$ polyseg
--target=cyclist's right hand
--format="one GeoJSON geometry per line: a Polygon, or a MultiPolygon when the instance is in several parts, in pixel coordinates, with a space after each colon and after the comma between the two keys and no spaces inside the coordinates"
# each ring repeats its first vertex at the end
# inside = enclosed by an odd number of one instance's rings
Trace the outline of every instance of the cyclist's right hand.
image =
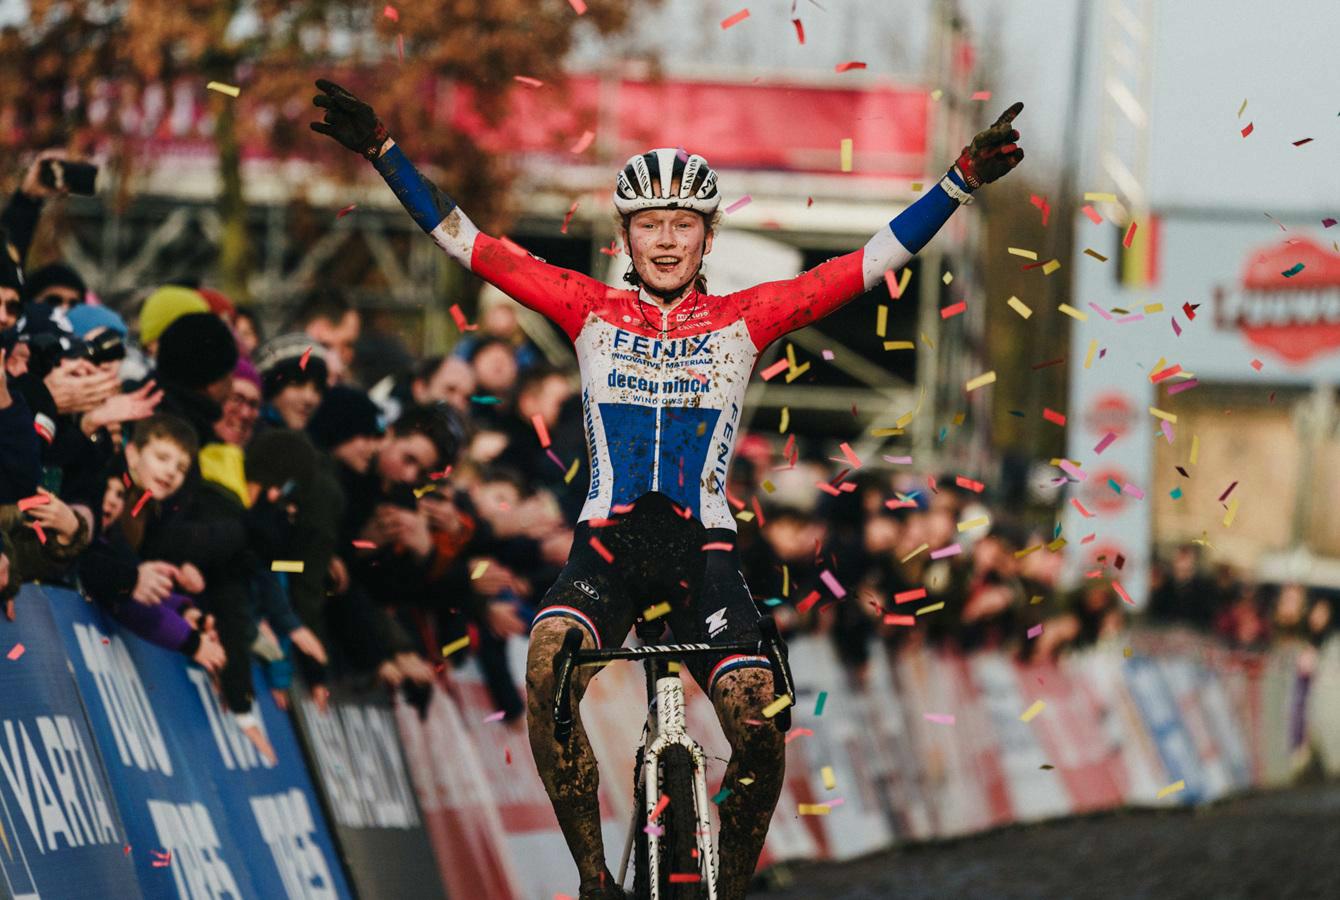
{"type": "Polygon", "coordinates": [[[359,153],[371,160],[375,160],[388,137],[387,130],[370,105],[360,100],[344,88],[328,80],[318,79],[315,84],[322,93],[314,97],[313,104],[325,110],[323,122],[309,123],[312,130],[331,137],[349,149],[359,153]]]}

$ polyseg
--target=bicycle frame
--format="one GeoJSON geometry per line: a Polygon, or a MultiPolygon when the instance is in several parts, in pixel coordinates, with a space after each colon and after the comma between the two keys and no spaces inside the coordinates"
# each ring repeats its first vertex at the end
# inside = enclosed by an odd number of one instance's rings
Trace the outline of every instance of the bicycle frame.
{"type": "MultiPolygon", "coordinates": [[[[689,752],[694,767],[693,792],[697,828],[695,834],[700,874],[710,900],[716,899],[717,855],[711,833],[703,750],[687,733],[683,685],[677,673],[671,674],[668,663],[688,656],[726,652],[738,652],[765,655],[774,676],[774,695],[796,698],[783,646],[774,622],[765,616],[759,623],[762,640],[755,642],[741,642],[724,645],[694,644],[650,645],[603,650],[581,649],[583,633],[578,627],[569,630],[553,664],[557,681],[554,710],[554,730],[556,742],[564,745],[572,733],[573,717],[571,706],[571,677],[575,666],[601,664],[616,660],[642,660],[646,669],[649,709],[640,747],[643,753],[644,810],[634,812],[618,880],[622,885],[639,822],[649,823],[660,797],[659,757],[670,746],[681,746],[689,752]]],[[[659,834],[648,830],[648,880],[653,898],[659,898],[659,834]]],[[[662,629],[639,621],[637,634],[644,640],[654,640],[662,629]]],[[[791,718],[789,705],[772,719],[781,732],[789,730],[791,718]]]]}

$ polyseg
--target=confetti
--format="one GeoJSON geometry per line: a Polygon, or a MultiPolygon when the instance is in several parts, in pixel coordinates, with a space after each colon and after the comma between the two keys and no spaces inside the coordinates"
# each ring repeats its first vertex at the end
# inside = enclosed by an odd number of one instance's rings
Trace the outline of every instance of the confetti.
{"type": "Polygon", "coordinates": [[[1137,223],[1132,221],[1124,235],[1122,242],[1123,247],[1128,249],[1131,247],[1137,228],[1137,223]]]}
{"type": "Polygon", "coordinates": [[[1102,224],[1103,220],[1102,216],[1091,206],[1086,204],[1082,208],[1082,212],[1095,224],[1102,224]]]}
{"type": "Polygon", "coordinates": [[[614,559],[613,555],[603,544],[598,538],[594,536],[590,538],[589,544],[596,553],[608,564],[612,563],[614,559]]]}
{"type": "Polygon", "coordinates": [[[1303,263],[1299,262],[1290,268],[1281,272],[1282,275],[1287,278],[1291,278],[1303,271],[1305,267],[1303,263]]]}
{"type": "Polygon", "coordinates": [[[1032,314],[1032,310],[1025,304],[1015,296],[1011,296],[1007,302],[1010,307],[1024,319],[1028,319],[1032,314]]]}
{"type": "Polygon", "coordinates": [[[895,281],[892,270],[888,270],[884,274],[885,281],[889,291],[891,298],[895,300],[900,299],[907,286],[910,281],[911,273],[910,269],[904,268],[895,284],[895,281]]]}
{"type": "Polygon", "coordinates": [[[809,611],[821,598],[821,594],[817,590],[813,590],[796,605],[797,612],[803,614],[809,611]]]}
{"type": "Polygon", "coordinates": [[[798,805],[798,811],[799,815],[829,815],[832,809],[826,804],[810,804],[802,803],[798,805]]]}
{"type": "Polygon", "coordinates": [[[720,25],[723,31],[728,29],[750,17],[749,8],[745,8],[721,21],[720,25]]]}
{"type": "Polygon", "coordinates": [[[1044,408],[1043,413],[1043,418],[1048,421],[1061,426],[1065,426],[1067,422],[1066,415],[1055,411],[1048,408],[1044,408]]]}
{"type": "Polygon", "coordinates": [[[782,371],[788,368],[789,363],[788,360],[782,359],[763,370],[760,374],[763,380],[767,381],[774,377],[782,371]]]}
{"type": "Polygon", "coordinates": [[[491,723],[500,721],[504,719],[506,715],[505,710],[497,710],[483,719],[483,723],[491,723]]]}
{"type": "Polygon", "coordinates": [[[477,326],[469,324],[465,315],[458,304],[454,304],[450,307],[449,312],[458,329],[463,332],[476,330],[477,326]]]}
{"type": "Polygon", "coordinates": [[[1180,364],[1174,364],[1165,369],[1152,373],[1149,377],[1150,382],[1157,384],[1182,372],[1180,364]]]}
{"type": "Polygon", "coordinates": [[[829,570],[825,569],[820,574],[820,579],[833,595],[839,599],[843,599],[846,595],[845,588],[840,584],[835,576],[829,570]]]}
{"type": "Polygon", "coordinates": [[[470,580],[478,580],[483,576],[489,567],[490,562],[486,559],[484,560],[480,560],[474,567],[470,575],[470,580]]]}
{"type": "Polygon", "coordinates": [[[537,413],[531,417],[532,424],[542,448],[548,448],[551,443],[550,436],[548,432],[546,424],[541,414],[537,413]]]}
{"type": "Polygon", "coordinates": [[[1038,258],[1037,253],[1034,251],[1021,248],[1011,247],[1007,248],[1009,254],[1019,256],[1027,259],[1036,261],[1038,258]]]}
{"type": "Polygon", "coordinates": [[[945,603],[942,601],[917,609],[915,615],[919,616],[925,614],[941,610],[945,607],[945,603]]]}
{"type": "Polygon", "coordinates": [[[1179,780],[1160,789],[1156,795],[1156,799],[1162,799],[1166,797],[1180,792],[1186,789],[1185,779],[1179,779],[1179,780]]]}
{"type": "Polygon", "coordinates": [[[828,692],[826,691],[820,691],[817,697],[814,714],[817,717],[822,715],[827,700],[828,692]]]}
{"type": "Polygon", "coordinates": [[[960,301],[960,302],[941,309],[940,313],[942,320],[966,312],[966,301],[960,301]]]}
{"type": "Polygon", "coordinates": [[[669,602],[661,602],[645,609],[642,614],[643,619],[647,621],[651,621],[661,617],[667,615],[671,612],[671,606],[669,602]]]}
{"type": "Polygon", "coordinates": [[[830,766],[824,766],[821,770],[821,777],[824,785],[827,790],[833,790],[836,786],[836,782],[833,768],[830,766]]]}
{"type": "Polygon", "coordinates": [[[441,652],[442,657],[446,658],[468,646],[470,642],[469,636],[464,636],[452,642],[443,646],[441,652]]]}
{"type": "Polygon", "coordinates": [[[274,560],[271,564],[271,571],[281,573],[302,573],[304,570],[304,562],[300,560],[274,560]]]}
{"type": "Polygon", "coordinates": [[[851,172],[853,169],[853,139],[849,138],[843,138],[840,143],[840,168],[842,172],[851,172]]]}
{"type": "Polygon", "coordinates": [[[1249,122],[1245,127],[1241,129],[1241,134],[1244,139],[1253,132],[1254,128],[1254,123],[1249,122]]]}
{"type": "Polygon", "coordinates": [[[580,463],[580,459],[575,459],[564,476],[565,484],[570,484],[578,471],[580,463]]]}
{"type": "Polygon", "coordinates": [[[1149,409],[1149,413],[1157,418],[1167,421],[1173,424],[1177,424],[1177,415],[1162,410],[1152,406],[1149,409]]]}
{"type": "Polygon", "coordinates": [[[660,814],[666,809],[670,802],[670,798],[666,794],[662,794],[657,803],[651,812],[648,817],[649,821],[653,821],[659,818],[660,814]]]}
{"type": "Polygon", "coordinates": [[[1094,358],[1095,353],[1098,347],[1098,341],[1095,339],[1091,339],[1086,355],[1083,367],[1086,369],[1090,369],[1094,358]]]}
{"type": "Polygon", "coordinates": [[[723,787],[720,791],[711,798],[711,802],[718,805],[734,793],[731,789],[723,787]]]}
{"type": "Polygon", "coordinates": [[[227,95],[236,99],[240,94],[240,89],[239,87],[216,81],[211,81],[206,85],[206,89],[227,95]]]}
{"type": "Polygon", "coordinates": [[[725,210],[725,214],[730,214],[742,208],[752,202],[752,195],[746,194],[739,199],[727,206],[725,210]]]}
{"type": "Polygon", "coordinates": [[[1309,137],[1292,142],[1293,146],[1298,147],[1310,143],[1313,139],[1309,137]]]}
{"type": "Polygon", "coordinates": [[[152,495],[146,490],[141,496],[132,510],[132,518],[137,517],[147,503],[152,499],[152,495]]]}
{"type": "Polygon", "coordinates": [[[1094,258],[1100,262],[1108,262],[1108,257],[1101,254],[1091,248],[1085,248],[1084,254],[1093,258],[1094,258]]]}
{"type": "Polygon", "coordinates": [[[20,499],[17,504],[19,511],[25,511],[40,506],[49,504],[51,499],[50,496],[43,494],[38,494],[20,499]]]}
{"type": "Polygon", "coordinates": [[[12,649],[8,652],[7,657],[9,660],[14,661],[18,660],[25,652],[25,646],[21,643],[16,643],[12,649]]]}
{"type": "Polygon", "coordinates": [[[300,359],[299,366],[301,371],[305,371],[306,368],[309,361],[312,350],[312,346],[308,346],[304,351],[300,359]]]}
{"type": "Polygon", "coordinates": [[[955,716],[951,714],[935,713],[923,713],[923,719],[937,724],[950,725],[954,725],[956,720],[955,716]]]}
{"type": "Polygon", "coordinates": [[[923,543],[901,559],[901,563],[906,563],[921,553],[929,549],[929,544],[923,543]]]}
{"type": "Polygon", "coordinates": [[[966,390],[970,392],[989,384],[995,383],[996,379],[996,372],[993,370],[969,380],[966,384],[966,390]]]}
{"type": "Polygon", "coordinates": [[[961,533],[976,528],[985,526],[989,524],[990,520],[988,516],[980,516],[969,520],[957,523],[957,530],[961,533]]]}
{"type": "Polygon", "coordinates": [[[783,407],[778,428],[779,433],[785,433],[789,425],[789,407],[783,407]]]}
{"type": "Polygon", "coordinates": [[[848,443],[844,442],[840,444],[840,449],[847,460],[853,468],[859,468],[863,465],[861,460],[854,452],[848,443]]]}
{"type": "Polygon", "coordinates": [[[952,556],[958,555],[962,553],[962,547],[960,543],[955,543],[934,551],[930,555],[931,559],[936,560],[952,556]]]}
{"type": "Polygon", "coordinates": [[[805,44],[805,35],[802,21],[799,19],[794,19],[792,20],[797,36],[798,42],[801,46],[805,44]]]}
{"type": "Polygon", "coordinates": [[[1129,605],[1133,606],[1136,605],[1119,581],[1114,580],[1112,584],[1115,594],[1116,592],[1122,601],[1129,605]]]}
{"type": "Polygon", "coordinates": [[[1026,723],[1029,722],[1044,710],[1046,706],[1045,701],[1037,700],[1026,710],[1019,716],[1019,720],[1026,723]]]}
{"type": "Polygon", "coordinates": [[[1043,628],[1043,624],[1037,624],[1037,625],[1030,627],[1027,632],[1027,638],[1032,639],[1042,634],[1043,628]]]}
{"type": "Polygon", "coordinates": [[[1230,502],[1225,516],[1223,520],[1223,525],[1227,527],[1231,526],[1237,512],[1241,498],[1234,498],[1230,502]]]}
{"type": "Polygon", "coordinates": [[[790,695],[784,695],[779,697],[763,708],[762,713],[764,718],[771,719],[792,704],[792,699],[790,695]]]}
{"type": "Polygon", "coordinates": [[[584,0],[569,0],[569,3],[576,13],[578,15],[584,15],[587,10],[584,0]]]}
{"type": "Polygon", "coordinates": [[[1083,197],[1086,202],[1109,202],[1113,203],[1117,202],[1117,198],[1114,193],[1106,192],[1086,192],[1083,197]]]}
{"type": "Polygon", "coordinates": [[[529,88],[537,89],[544,86],[544,82],[538,79],[532,77],[520,75],[516,75],[513,80],[529,88]]]}
{"type": "Polygon", "coordinates": [[[916,622],[915,616],[909,615],[902,615],[886,614],[882,620],[885,625],[896,626],[915,626],[916,622]]]}
{"type": "Polygon", "coordinates": [[[835,71],[839,73],[860,69],[867,69],[867,63],[859,61],[848,61],[840,63],[835,66],[835,71]]]}
{"type": "Polygon", "coordinates": [[[357,208],[357,204],[351,204],[339,210],[336,214],[337,219],[342,219],[357,208]]]}
{"type": "Polygon", "coordinates": [[[895,593],[894,596],[895,605],[913,601],[923,599],[927,596],[927,591],[925,587],[895,593]]]}
{"type": "Polygon", "coordinates": [[[1057,307],[1060,312],[1082,322],[1088,320],[1088,314],[1071,306],[1066,303],[1062,303],[1057,307]]]}

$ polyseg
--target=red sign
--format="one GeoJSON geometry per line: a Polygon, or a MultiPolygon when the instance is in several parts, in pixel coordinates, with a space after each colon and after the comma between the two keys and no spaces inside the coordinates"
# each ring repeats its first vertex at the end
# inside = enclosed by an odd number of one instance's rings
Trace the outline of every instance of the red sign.
{"type": "Polygon", "coordinates": [[[1296,238],[1266,248],[1255,254],[1244,269],[1239,289],[1216,287],[1214,292],[1216,323],[1220,329],[1239,329],[1251,344],[1272,351],[1288,362],[1301,365],[1315,356],[1340,350],[1340,256],[1310,238],[1296,238]]]}

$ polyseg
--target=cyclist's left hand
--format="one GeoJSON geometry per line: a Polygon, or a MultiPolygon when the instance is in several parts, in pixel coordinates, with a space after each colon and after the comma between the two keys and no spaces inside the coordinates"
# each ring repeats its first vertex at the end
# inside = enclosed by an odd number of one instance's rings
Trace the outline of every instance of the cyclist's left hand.
{"type": "Polygon", "coordinates": [[[322,93],[314,97],[313,104],[325,110],[323,122],[309,123],[312,130],[333,138],[346,147],[372,160],[376,159],[388,137],[387,130],[370,105],[362,101],[340,85],[325,79],[318,79],[315,84],[322,93]]]}
{"type": "Polygon", "coordinates": [[[1023,102],[1015,102],[988,128],[977,134],[969,145],[963,149],[956,164],[970,190],[999,179],[1019,164],[1024,157],[1024,150],[1017,145],[1020,135],[1011,124],[1024,107],[1023,102]]]}

